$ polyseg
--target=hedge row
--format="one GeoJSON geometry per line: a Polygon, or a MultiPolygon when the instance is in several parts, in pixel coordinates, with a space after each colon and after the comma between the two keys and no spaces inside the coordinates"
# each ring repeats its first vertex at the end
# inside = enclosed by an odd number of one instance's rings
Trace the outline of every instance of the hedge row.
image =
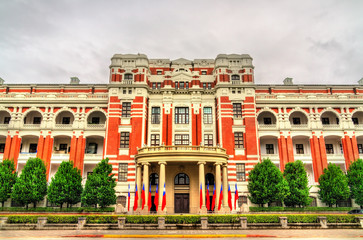
{"type": "Polygon", "coordinates": [[[5,212],[80,212],[78,213],[85,212],[114,212],[115,208],[114,207],[100,208],[84,207],[66,208],[58,208],[46,207],[28,208],[28,209],[21,207],[2,207],[1,206],[0,211],[5,212]]]}
{"type": "MultiPolygon", "coordinates": [[[[119,217],[126,217],[126,223],[143,224],[157,224],[159,216],[155,215],[112,215],[90,215],[86,216],[76,215],[68,216],[70,215],[43,216],[25,215],[10,215],[8,218],[8,223],[37,223],[37,217],[48,217],[48,223],[78,223],[78,217],[86,217],[88,223],[117,223],[119,217]]],[[[284,216],[280,214],[260,214],[258,215],[195,215],[179,216],[175,215],[171,216],[160,216],[165,217],[165,223],[182,224],[196,224],[201,222],[201,217],[208,217],[208,223],[239,223],[239,217],[247,217],[247,223],[279,223],[279,217],[284,216]]],[[[285,215],[289,223],[319,223],[318,217],[323,215],[313,214],[294,214],[290,215],[285,215]]],[[[356,217],[359,215],[325,215],[328,223],[353,223],[357,222],[356,217]]]]}
{"type": "Polygon", "coordinates": [[[328,207],[308,207],[302,208],[282,207],[249,207],[251,213],[252,212],[279,212],[290,211],[295,212],[320,211],[342,211],[347,212],[355,208],[351,207],[338,207],[334,208],[328,207]]]}

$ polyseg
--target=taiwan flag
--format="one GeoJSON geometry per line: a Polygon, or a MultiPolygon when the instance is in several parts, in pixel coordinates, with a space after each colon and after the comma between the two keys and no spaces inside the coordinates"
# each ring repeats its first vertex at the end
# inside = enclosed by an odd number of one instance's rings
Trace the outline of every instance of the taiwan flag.
{"type": "Polygon", "coordinates": [[[209,182],[208,182],[206,194],[206,201],[207,209],[209,212],[210,208],[210,204],[209,189],[209,182]]]}
{"type": "Polygon", "coordinates": [[[158,185],[157,183],[155,196],[154,200],[154,203],[156,207],[156,211],[158,211],[159,197],[158,189],[158,185]]]}
{"type": "Polygon", "coordinates": [[[232,210],[232,195],[229,183],[228,185],[228,203],[230,210],[231,212],[232,210]]]}
{"type": "Polygon", "coordinates": [[[238,193],[237,184],[235,184],[235,196],[234,205],[234,209],[236,209],[236,203],[239,197],[238,198],[238,193]]]}
{"type": "Polygon", "coordinates": [[[216,188],[214,183],[214,187],[212,201],[211,211],[213,211],[215,207],[216,195],[216,188]]]}
{"type": "Polygon", "coordinates": [[[200,185],[200,210],[202,208],[203,200],[203,199],[202,192],[203,194],[202,189],[202,182],[200,185]]]}
{"type": "Polygon", "coordinates": [[[223,188],[221,184],[220,195],[218,207],[218,210],[222,209],[221,208],[223,197],[223,188]]]}
{"type": "Polygon", "coordinates": [[[145,193],[144,184],[143,184],[141,196],[142,200],[142,211],[144,209],[145,201],[145,193]]]}
{"type": "Polygon", "coordinates": [[[165,186],[165,182],[164,184],[163,196],[162,201],[162,209],[161,210],[163,211],[166,205],[166,195],[165,186]]]}
{"type": "Polygon", "coordinates": [[[148,210],[149,212],[152,204],[151,197],[151,182],[149,187],[148,202],[148,210]]]}
{"type": "Polygon", "coordinates": [[[128,186],[128,211],[130,211],[130,183],[128,186]]]}
{"type": "Polygon", "coordinates": [[[134,205],[133,210],[136,211],[138,207],[138,192],[137,185],[135,185],[135,194],[134,205]]]}

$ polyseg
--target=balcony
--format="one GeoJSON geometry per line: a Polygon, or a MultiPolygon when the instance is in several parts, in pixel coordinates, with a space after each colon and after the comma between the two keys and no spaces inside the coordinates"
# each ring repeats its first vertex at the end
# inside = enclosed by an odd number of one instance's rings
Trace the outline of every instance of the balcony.
{"type": "Polygon", "coordinates": [[[24,123],[23,128],[31,129],[40,128],[41,124],[25,124],[24,123]]]}
{"type": "Polygon", "coordinates": [[[270,159],[273,163],[280,163],[280,159],[279,154],[261,154],[261,158],[264,159],[268,159],[266,158],[270,159]]]}
{"type": "Polygon", "coordinates": [[[60,129],[72,129],[73,125],[74,124],[55,124],[55,128],[60,129]]]}
{"type": "Polygon", "coordinates": [[[18,159],[19,162],[25,162],[30,158],[35,158],[37,153],[36,153],[20,152],[18,159]]]}
{"type": "Polygon", "coordinates": [[[275,130],[277,129],[277,125],[275,124],[263,124],[259,123],[258,126],[259,129],[264,130],[275,130]]]}
{"type": "Polygon", "coordinates": [[[196,146],[180,145],[182,146],[168,146],[146,147],[138,149],[138,153],[134,158],[139,162],[158,162],[162,161],[167,162],[197,162],[201,161],[206,162],[214,162],[227,163],[228,157],[225,149],[218,147],[196,146]]]}
{"type": "Polygon", "coordinates": [[[87,126],[87,128],[94,129],[104,129],[105,128],[105,124],[94,124],[88,123],[87,126]]]}
{"type": "Polygon", "coordinates": [[[335,163],[345,163],[345,161],[344,154],[327,154],[327,158],[328,162],[335,163]]]}
{"type": "Polygon", "coordinates": [[[291,124],[291,128],[294,129],[307,129],[308,128],[308,124],[291,124]]]}
{"type": "Polygon", "coordinates": [[[340,129],[340,125],[338,124],[323,124],[323,129],[340,129]]]}

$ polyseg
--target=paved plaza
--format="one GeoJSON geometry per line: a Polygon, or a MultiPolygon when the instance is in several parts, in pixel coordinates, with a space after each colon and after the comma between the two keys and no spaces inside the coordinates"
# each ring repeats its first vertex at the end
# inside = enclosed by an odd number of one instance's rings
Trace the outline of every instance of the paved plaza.
{"type": "Polygon", "coordinates": [[[149,239],[155,238],[168,239],[175,239],[179,238],[188,239],[202,238],[209,239],[213,238],[234,239],[246,238],[261,239],[267,240],[268,239],[326,239],[363,239],[363,229],[311,229],[307,230],[301,229],[292,229],[290,230],[217,230],[219,231],[211,230],[133,230],[65,230],[51,231],[47,230],[13,231],[0,231],[0,239],[10,239],[14,240],[19,239],[57,239],[61,238],[69,240],[74,239],[96,239],[101,238],[124,239],[134,239],[138,238],[149,239]]]}

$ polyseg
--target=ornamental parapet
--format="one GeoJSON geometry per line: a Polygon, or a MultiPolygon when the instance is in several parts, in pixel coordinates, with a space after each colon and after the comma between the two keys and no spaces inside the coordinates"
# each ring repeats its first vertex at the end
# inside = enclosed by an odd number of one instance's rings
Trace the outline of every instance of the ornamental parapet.
{"type": "Polygon", "coordinates": [[[194,146],[182,145],[180,146],[165,146],[145,147],[138,149],[138,153],[135,157],[136,161],[139,163],[154,162],[158,162],[162,161],[167,162],[199,162],[201,161],[217,163],[227,163],[228,157],[224,148],[216,147],[198,146],[194,146]]]}

